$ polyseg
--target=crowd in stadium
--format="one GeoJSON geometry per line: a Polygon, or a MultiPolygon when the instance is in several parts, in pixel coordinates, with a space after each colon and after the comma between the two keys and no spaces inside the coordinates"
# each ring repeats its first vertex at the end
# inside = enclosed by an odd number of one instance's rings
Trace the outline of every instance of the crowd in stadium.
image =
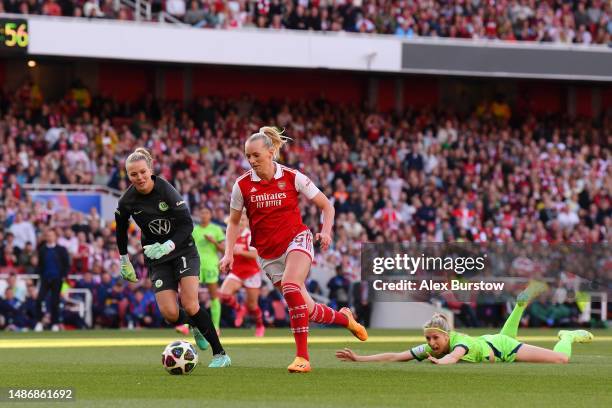
{"type": "MultiPolygon", "coordinates": [[[[542,1],[530,0],[458,0],[454,1],[414,0],[318,0],[314,1],[300,0],[235,0],[231,1],[211,0],[152,0],[153,12],[163,10],[186,23],[198,27],[232,29],[254,27],[260,28],[393,34],[403,38],[426,37],[443,37],[477,39],[498,39],[506,41],[527,41],[586,44],[610,44],[612,33],[611,5],[607,0],[581,0],[577,1],[557,0],[542,1]]],[[[112,0],[88,0],[84,2],[71,0],[47,0],[43,2],[35,1],[4,0],[0,5],[0,12],[70,16],[127,20],[134,19],[133,11],[112,0]]]]}
{"type": "MultiPolygon", "coordinates": [[[[332,104],[324,100],[294,102],[280,101],[261,102],[246,96],[238,100],[202,98],[187,109],[147,97],[135,105],[121,104],[74,89],[61,102],[45,102],[35,85],[27,83],[16,93],[2,95],[0,102],[0,232],[2,272],[39,273],[37,251],[47,230],[55,231],[58,244],[66,248],[70,258],[66,287],[87,288],[93,291],[95,323],[104,326],[155,326],[163,323],[155,307],[135,228],[130,231],[129,251],[142,278],[138,284],[121,282],[113,222],[105,222],[94,209],[87,215],[52,204],[33,201],[23,188],[23,184],[100,184],[120,190],[127,188],[124,159],[137,146],[146,146],[155,157],[155,172],[173,183],[192,209],[204,205],[212,208],[214,222],[224,226],[233,181],[249,167],[241,151],[245,138],[264,124],[277,124],[294,140],[285,149],[280,161],[308,175],[333,202],[336,212],[334,244],[326,254],[317,254],[314,267],[338,272],[329,282],[307,281],[310,291],[324,295],[337,307],[350,303],[367,317],[368,297],[360,283],[359,255],[361,242],[509,242],[530,243],[607,242],[612,225],[610,148],[612,117],[604,115],[596,119],[538,118],[527,112],[515,112],[504,101],[484,102],[465,115],[448,110],[408,109],[401,115],[377,112],[361,107],[332,104]]],[[[19,285],[0,287],[0,314],[5,315],[4,325],[32,327],[36,290],[32,282],[18,279],[19,285]]],[[[261,300],[268,324],[282,325],[286,320],[282,298],[266,287],[261,300]]],[[[320,215],[304,202],[301,207],[306,225],[318,232],[320,215]]],[[[82,327],[80,317],[67,304],[62,310],[65,324],[82,327]]],[[[545,316],[543,324],[556,324],[555,320],[545,316]]]]}

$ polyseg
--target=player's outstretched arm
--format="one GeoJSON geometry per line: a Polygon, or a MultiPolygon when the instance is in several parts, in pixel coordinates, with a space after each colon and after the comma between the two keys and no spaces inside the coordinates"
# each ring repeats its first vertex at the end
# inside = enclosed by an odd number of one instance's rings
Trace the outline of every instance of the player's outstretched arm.
{"type": "Polygon", "coordinates": [[[359,355],[350,349],[345,347],[344,349],[336,351],[336,357],[342,361],[365,362],[384,362],[407,361],[414,359],[414,357],[410,351],[410,350],[402,352],[394,352],[384,353],[372,355],[359,355]]]}
{"type": "Polygon", "coordinates": [[[427,353],[427,358],[433,363],[439,365],[447,365],[456,363],[466,354],[466,350],[462,347],[456,347],[452,352],[439,359],[430,355],[432,354],[427,353]]]}
{"type": "Polygon", "coordinates": [[[240,219],[242,215],[242,211],[237,210],[233,208],[230,208],[230,214],[227,226],[225,244],[225,253],[219,264],[220,270],[224,272],[228,272],[231,270],[233,263],[234,248],[239,232],[239,225],[240,219]]]}
{"type": "Polygon", "coordinates": [[[127,248],[128,242],[128,236],[129,218],[130,216],[127,210],[120,205],[115,211],[116,231],[116,241],[120,256],[120,272],[123,279],[132,282],[138,282],[138,277],[133,266],[130,261],[127,248]]]}

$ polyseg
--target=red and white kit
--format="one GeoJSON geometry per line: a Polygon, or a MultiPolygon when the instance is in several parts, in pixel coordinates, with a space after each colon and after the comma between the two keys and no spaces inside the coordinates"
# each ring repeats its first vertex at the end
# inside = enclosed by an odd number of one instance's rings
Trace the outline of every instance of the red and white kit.
{"type": "MultiPolygon", "coordinates": [[[[244,287],[257,289],[261,287],[262,280],[261,277],[261,270],[258,262],[254,259],[239,255],[235,255],[232,271],[228,274],[227,278],[236,280],[242,283],[244,287]]],[[[251,250],[255,249],[251,244],[251,233],[249,229],[245,228],[237,239],[236,244],[238,246],[242,246],[246,250],[251,250]]]]}
{"type": "Polygon", "coordinates": [[[313,236],[307,226],[303,224],[299,207],[299,193],[303,194],[309,199],[313,199],[320,191],[310,179],[297,170],[286,167],[274,162],[275,170],[274,178],[269,181],[262,180],[252,169],[237,179],[233,187],[230,208],[239,211],[246,209],[252,235],[251,244],[258,252],[258,263],[274,284],[280,281],[284,272],[286,256],[290,251],[301,251],[313,258],[313,236]]]}

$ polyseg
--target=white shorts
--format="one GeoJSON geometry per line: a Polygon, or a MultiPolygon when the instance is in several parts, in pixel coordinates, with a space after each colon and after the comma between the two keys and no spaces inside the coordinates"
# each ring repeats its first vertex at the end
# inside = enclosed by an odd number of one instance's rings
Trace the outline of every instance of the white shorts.
{"type": "Polygon", "coordinates": [[[245,288],[254,289],[260,289],[262,282],[262,277],[260,272],[259,272],[246,279],[242,279],[233,273],[229,273],[225,279],[232,279],[241,282],[245,288]]]}
{"type": "Polygon", "coordinates": [[[261,268],[266,274],[273,284],[280,282],[284,273],[287,255],[293,251],[299,251],[306,254],[310,257],[311,263],[314,258],[313,236],[311,230],[305,230],[294,237],[284,254],[274,259],[265,259],[258,257],[257,260],[261,268]]]}

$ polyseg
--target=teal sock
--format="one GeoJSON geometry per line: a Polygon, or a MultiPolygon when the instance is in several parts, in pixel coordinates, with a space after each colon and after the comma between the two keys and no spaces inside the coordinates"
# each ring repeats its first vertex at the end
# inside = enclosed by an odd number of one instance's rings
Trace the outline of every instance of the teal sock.
{"type": "Polygon", "coordinates": [[[516,339],[518,333],[518,329],[522,315],[526,307],[527,306],[521,306],[517,303],[509,317],[507,319],[500,333],[508,336],[516,339]]]}
{"type": "Polygon", "coordinates": [[[553,350],[556,352],[560,352],[568,356],[568,358],[571,358],[572,350],[572,346],[573,340],[571,336],[567,335],[565,335],[557,342],[553,350]]]}
{"type": "Polygon", "coordinates": [[[210,304],[211,316],[213,323],[216,329],[219,329],[221,313],[221,304],[218,298],[216,298],[211,300],[210,304]]]}

